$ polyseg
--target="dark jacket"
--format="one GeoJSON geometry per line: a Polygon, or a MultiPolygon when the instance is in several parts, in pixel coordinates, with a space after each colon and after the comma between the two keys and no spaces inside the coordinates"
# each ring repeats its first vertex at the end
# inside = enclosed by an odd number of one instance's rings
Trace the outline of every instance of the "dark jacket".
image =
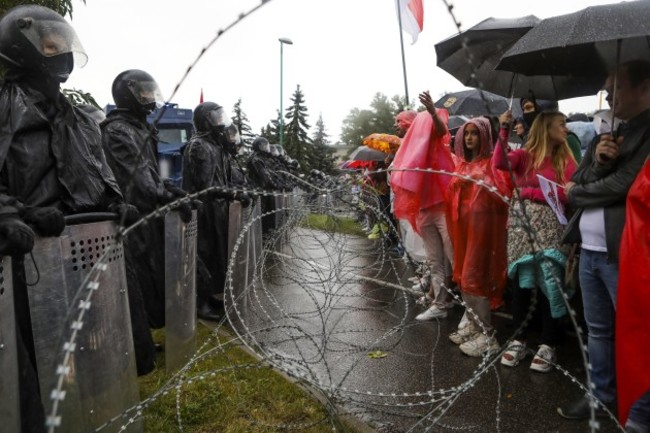
{"type": "Polygon", "coordinates": [[[0,91],[0,185],[0,194],[11,196],[27,206],[55,206],[67,214],[107,210],[110,204],[122,200],[122,196],[112,171],[107,164],[102,149],[100,132],[95,122],[86,114],[74,107],[60,94],[55,102],[48,101],[40,92],[13,82],[4,82],[0,91]]]}
{"type": "Polygon", "coordinates": [[[567,227],[567,232],[575,232],[583,209],[603,207],[605,220],[606,240],[608,252],[608,260],[613,263],[617,262],[622,233],[625,222],[625,204],[628,191],[650,152],[650,109],[636,116],[619,130],[619,136],[623,136],[624,140],[619,150],[619,157],[603,166],[595,160],[595,149],[600,137],[594,139],[587,150],[581,163],[571,180],[576,183],[568,195],[569,204],[578,210],[567,227]]]}
{"type": "MultiPolygon", "coordinates": [[[[166,204],[170,199],[160,174],[157,162],[157,131],[147,123],[145,118],[122,109],[114,109],[101,124],[103,144],[107,160],[114,172],[119,185],[123,192],[127,203],[136,207],[144,217],[162,204],[166,204]]],[[[139,226],[127,236],[125,254],[129,292],[137,293],[138,287],[147,314],[149,326],[153,328],[164,327],[165,318],[164,245],[164,222],[162,218],[156,218],[147,224],[139,226]]]]}
{"type": "Polygon", "coordinates": [[[283,187],[283,183],[278,174],[274,172],[273,156],[262,152],[253,152],[249,158],[247,164],[249,177],[254,185],[264,190],[281,190],[283,187]]]}

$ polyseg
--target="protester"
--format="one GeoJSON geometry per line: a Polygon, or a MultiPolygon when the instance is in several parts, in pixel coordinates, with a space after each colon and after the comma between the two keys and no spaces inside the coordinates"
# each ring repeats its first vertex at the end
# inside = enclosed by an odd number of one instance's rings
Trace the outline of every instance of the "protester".
{"type": "Polygon", "coordinates": [[[449,335],[450,340],[457,345],[464,354],[477,357],[498,350],[499,345],[495,337],[495,330],[491,320],[491,304],[500,304],[506,281],[506,269],[507,261],[505,232],[508,214],[508,206],[497,194],[508,195],[512,189],[507,175],[500,171],[493,169],[491,160],[493,144],[490,121],[485,118],[475,118],[464,124],[456,135],[454,149],[460,161],[455,170],[457,174],[471,178],[453,177],[449,184],[447,199],[447,222],[453,247],[453,279],[458,285],[467,309],[468,325],[449,335]],[[499,193],[490,192],[487,187],[495,188],[499,193]]]}
{"type": "Polygon", "coordinates": [[[635,401],[642,398],[641,403],[650,401],[650,377],[647,370],[650,360],[650,345],[638,343],[650,341],[650,326],[646,318],[650,310],[650,297],[647,292],[650,285],[650,273],[644,270],[650,269],[650,188],[650,165],[647,161],[627,194],[625,223],[620,248],[620,275],[618,283],[616,306],[617,311],[615,328],[616,336],[616,374],[619,415],[622,424],[626,424],[626,432],[648,432],[650,424],[647,411],[643,413],[636,411],[634,418],[628,420],[629,409],[635,401]]]}
{"type": "Polygon", "coordinates": [[[428,292],[420,302],[424,302],[428,296],[432,303],[429,308],[417,316],[415,320],[429,320],[446,317],[450,306],[449,297],[445,284],[445,259],[452,261],[452,248],[447,229],[445,217],[445,205],[444,195],[450,180],[450,176],[414,171],[408,169],[435,169],[453,172],[454,164],[447,144],[450,136],[446,126],[448,114],[445,110],[436,110],[428,91],[419,94],[421,103],[427,108],[426,112],[419,113],[416,117],[404,138],[393,163],[395,170],[391,177],[391,184],[395,195],[394,202],[394,213],[397,218],[407,219],[413,228],[423,239],[431,274],[427,279],[428,292]]]}
{"type": "MultiPolygon", "coordinates": [[[[203,102],[194,109],[193,120],[195,133],[185,147],[183,155],[183,186],[188,192],[195,193],[211,188],[216,190],[201,195],[204,206],[199,214],[198,229],[201,234],[197,242],[197,316],[205,320],[218,321],[223,315],[223,295],[225,287],[228,257],[229,200],[243,199],[248,206],[250,198],[241,191],[238,196],[236,191],[230,192],[234,185],[232,176],[233,172],[229,155],[236,149],[238,134],[238,130],[230,128],[231,122],[225,111],[219,104],[212,102],[203,102]]],[[[236,181],[241,185],[242,179],[236,181]]]]}
{"type": "MultiPolygon", "coordinates": [[[[622,123],[616,132],[616,137],[610,134],[602,134],[593,141],[580,166],[566,187],[569,203],[577,210],[566,229],[565,242],[581,242],[579,277],[588,334],[587,346],[593,396],[601,403],[611,407],[615,404],[616,396],[614,339],[616,298],[619,275],[619,249],[625,221],[626,197],[633,182],[650,153],[650,62],[636,60],[623,63],[609,75],[605,84],[608,102],[622,123]]],[[[631,407],[626,427],[628,432],[647,432],[650,427],[650,398],[646,395],[631,407]]],[[[584,419],[590,416],[590,396],[588,394],[557,409],[560,415],[569,419],[584,419]]],[[[647,344],[640,340],[630,344],[647,344]]],[[[599,406],[597,412],[603,412],[599,406]]]]}
{"type": "Polygon", "coordinates": [[[24,265],[24,254],[31,250],[35,236],[59,236],[65,226],[64,215],[88,212],[109,211],[132,216],[133,209],[124,205],[122,195],[102,151],[99,127],[90,117],[70,104],[60,90],[60,85],[66,81],[75,67],[83,66],[87,58],[74,30],[59,14],[45,7],[33,5],[21,5],[7,11],[0,21],[0,57],[7,68],[0,92],[0,200],[2,204],[2,218],[0,222],[0,242],[3,246],[3,254],[11,255],[18,350],[20,402],[22,433],[44,432],[45,421],[38,384],[24,265]],[[28,21],[29,27],[18,25],[28,21]]]}
{"type": "MultiPolygon", "coordinates": [[[[523,324],[530,308],[531,290],[539,287],[543,293],[536,293],[542,320],[542,333],[538,350],[530,365],[531,370],[548,373],[556,359],[555,348],[560,341],[562,330],[559,318],[566,313],[563,298],[564,269],[567,251],[560,251],[560,238],[563,229],[553,209],[547,202],[540,184],[538,174],[562,187],[576,169],[576,163],[566,141],[568,131],[565,116],[558,112],[544,112],[537,115],[530,130],[525,148],[505,153],[506,143],[513,115],[508,111],[501,116],[502,128],[492,161],[495,168],[506,171],[512,170],[521,201],[512,200],[508,225],[508,258],[510,283],[513,289],[513,321],[517,329],[523,324]],[[532,233],[526,233],[534,229],[534,238],[532,233]]],[[[518,338],[511,341],[501,360],[502,365],[515,366],[526,356],[526,332],[523,328],[518,338]]],[[[566,203],[566,197],[560,187],[557,195],[560,202],[566,203]]]]}

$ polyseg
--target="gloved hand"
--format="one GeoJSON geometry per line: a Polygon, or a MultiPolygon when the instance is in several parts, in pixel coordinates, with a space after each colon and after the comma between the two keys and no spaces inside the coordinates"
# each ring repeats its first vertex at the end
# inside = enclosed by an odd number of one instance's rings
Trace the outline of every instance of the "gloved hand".
{"type": "Polygon", "coordinates": [[[15,215],[7,215],[0,217],[0,255],[23,255],[31,251],[33,247],[35,234],[33,230],[19,218],[15,215]]]}
{"type": "Polygon", "coordinates": [[[119,217],[119,221],[124,223],[125,226],[129,226],[133,224],[138,221],[141,217],[140,213],[136,207],[132,205],[126,203],[120,202],[116,202],[108,205],[108,211],[111,212],[117,213],[119,217]]]}
{"type": "Polygon", "coordinates": [[[173,208],[173,209],[178,211],[181,219],[186,224],[190,222],[192,218],[192,208],[191,204],[185,201],[181,201],[183,202],[178,202],[173,208]]]}
{"type": "Polygon", "coordinates": [[[23,220],[28,224],[33,227],[40,236],[53,237],[59,236],[65,227],[65,221],[63,213],[59,209],[52,207],[34,207],[30,208],[27,208],[23,216],[23,220]]]}
{"type": "Polygon", "coordinates": [[[240,201],[242,208],[246,208],[250,206],[252,202],[252,200],[251,196],[247,193],[241,193],[243,194],[237,196],[237,199],[240,201]]]}
{"type": "Polygon", "coordinates": [[[192,208],[193,209],[197,210],[197,213],[201,213],[203,210],[204,204],[201,200],[197,199],[192,199],[190,203],[192,208]]]}
{"type": "Polygon", "coordinates": [[[184,190],[180,188],[172,183],[168,181],[165,181],[164,184],[166,190],[174,195],[174,197],[184,197],[188,195],[188,193],[184,190]]]}

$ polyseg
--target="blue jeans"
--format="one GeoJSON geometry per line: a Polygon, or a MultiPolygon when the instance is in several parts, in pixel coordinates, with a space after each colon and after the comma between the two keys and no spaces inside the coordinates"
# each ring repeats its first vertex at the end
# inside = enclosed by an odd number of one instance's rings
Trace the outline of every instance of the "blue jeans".
{"type": "MultiPolygon", "coordinates": [[[[591,367],[590,372],[594,395],[604,403],[612,403],[616,400],[615,361],[615,317],[616,295],[618,279],[618,264],[608,262],[606,253],[582,249],[580,254],[579,277],[583,300],[585,320],[588,328],[588,354],[591,367]]],[[[650,426],[650,392],[646,394],[636,402],[631,409],[629,417],[645,426],[650,426]]]]}

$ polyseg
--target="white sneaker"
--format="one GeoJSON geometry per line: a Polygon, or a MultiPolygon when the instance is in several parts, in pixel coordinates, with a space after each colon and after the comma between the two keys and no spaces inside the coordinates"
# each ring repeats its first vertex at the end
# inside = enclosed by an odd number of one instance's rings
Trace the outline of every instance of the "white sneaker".
{"type": "Polygon", "coordinates": [[[459,345],[460,350],[466,355],[474,357],[480,357],[487,353],[489,354],[498,352],[500,346],[494,336],[488,336],[480,332],[475,334],[475,337],[459,345]]]}
{"type": "Polygon", "coordinates": [[[556,356],[555,349],[547,345],[543,344],[539,346],[539,348],[531,363],[530,368],[532,370],[543,373],[549,372],[552,368],[556,360],[556,356]]]}
{"type": "Polygon", "coordinates": [[[426,294],[420,297],[416,300],[416,304],[421,305],[427,307],[435,300],[432,298],[427,294],[426,294]]]}
{"type": "Polygon", "coordinates": [[[433,305],[422,313],[416,316],[414,320],[423,321],[427,321],[432,320],[436,318],[446,318],[448,314],[447,310],[440,309],[435,305],[433,305]]]}
{"type": "Polygon", "coordinates": [[[467,341],[468,341],[475,337],[475,334],[478,332],[471,323],[461,328],[460,325],[458,330],[449,334],[449,338],[451,342],[457,345],[460,345],[467,341]]]}
{"type": "Polygon", "coordinates": [[[526,349],[525,343],[517,340],[513,340],[508,344],[507,349],[504,353],[501,358],[501,364],[509,367],[513,367],[519,364],[520,361],[525,358],[527,354],[526,349]]]}

